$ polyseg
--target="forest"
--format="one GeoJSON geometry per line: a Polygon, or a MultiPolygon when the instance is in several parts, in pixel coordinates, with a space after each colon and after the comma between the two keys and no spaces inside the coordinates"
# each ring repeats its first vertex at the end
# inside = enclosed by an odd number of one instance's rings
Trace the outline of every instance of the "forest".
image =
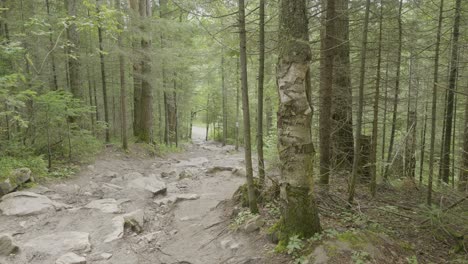
{"type": "Polygon", "coordinates": [[[468,1],[456,0],[139,0],[0,0],[0,212],[0,223],[0,263],[58,263],[418,263],[468,263],[468,1]],[[82,241],[70,232],[88,233],[90,241],[67,246],[69,240],[82,241]],[[121,228],[114,240],[109,225],[121,228]],[[39,244],[50,239],[51,249],[39,244]],[[90,231],[85,228],[109,221],[90,231]],[[50,226],[43,215],[52,215],[50,226]],[[85,207],[88,217],[79,214],[85,207]]]}

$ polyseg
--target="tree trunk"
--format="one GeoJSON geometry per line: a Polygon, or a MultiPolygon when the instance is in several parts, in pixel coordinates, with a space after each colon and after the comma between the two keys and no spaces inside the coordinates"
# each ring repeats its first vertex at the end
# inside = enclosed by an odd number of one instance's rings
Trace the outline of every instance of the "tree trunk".
{"type": "MultiPolygon", "coordinates": [[[[468,97],[465,97],[465,112],[464,129],[463,144],[462,155],[460,163],[460,168],[458,188],[459,191],[464,192],[468,191],[468,97]]],[[[468,93],[468,84],[465,88],[465,93],[468,93]]]]}
{"type": "Polygon", "coordinates": [[[443,12],[444,0],[441,0],[440,3],[439,16],[437,32],[436,40],[434,64],[434,80],[432,94],[431,124],[431,133],[430,146],[429,165],[428,185],[427,196],[427,204],[430,206],[432,203],[432,188],[433,184],[434,164],[435,141],[436,135],[437,101],[437,86],[439,85],[438,80],[439,65],[440,47],[441,35],[443,19],[443,12]]]}
{"type": "Polygon", "coordinates": [[[413,181],[415,176],[416,156],[416,136],[417,118],[416,113],[417,109],[417,87],[416,90],[413,86],[414,62],[414,58],[412,50],[410,53],[409,76],[408,98],[407,117],[407,134],[405,148],[405,158],[404,160],[405,176],[413,181]],[[414,100],[416,103],[413,103],[414,100]]]}
{"type": "Polygon", "coordinates": [[[330,169],[331,163],[331,137],[332,127],[331,118],[333,86],[333,69],[335,50],[335,34],[334,30],[335,16],[335,0],[328,0],[326,5],[325,31],[322,35],[322,39],[321,60],[322,65],[320,75],[320,98],[319,133],[320,139],[319,143],[320,151],[320,184],[327,185],[329,184],[330,169]]]}
{"type": "Polygon", "coordinates": [[[354,142],[352,115],[352,98],[350,53],[349,30],[349,21],[348,8],[349,0],[335,0],[336,14],[336,18],[334,22],[336,39],[335,47],[336,53],[334,62],[333,79],[332,126],[332,151],[334,166],[336,168],[351,171],[353,162],[354,142]]]}
{"type": "Polygon", "coordinates": [[[255,187],[253,178],[252,157],[251,150],[250,119],[249,102],[248,85],[247,58],[247,41],[245,25],[245,7],[244,0],[239,0],[239,15],[240,49],[241,82],[242,88],[242,103],[243,111],[244,129],[243,127],[244,135],[244,148],[246,172],[247,184],[249,200],[249,205],[251,213],[258,213],[257,201],[256,198],[255,187]]]}
{"type": "MultiPolygon", "coordinates": [[[[118,38],[119,54],[119,62],[120,84],[120,98],[121,110],[120,112],[121,116],[122,146],[124,150],[128,149],[127,123],[127,110],[126,93],[127,95],[126,88],[125,65],[125,58],[123,52],[122,34],[119,34],[118,38]]],[[[120,0],[115,0],[115,5],[119,12],[121,8],[121,4],[120,0]]],[[[119,20],[119,28],[123,31],[123,20],[121,17],[119,20]]]]}
{"type": "Polygon", "coordinates": [[[383,24],[383,0],[380,0],[379,28],[377,64],[376,77],[375,92],[374,96],[373,113],[372,138],[371,136],[371,151],[369,159],[370,165],[370,172],[371,176],[370,191],[372,196],[375,197],[376,192],[377,180],[377,163],[378,129],[380,91],[381,75],[382,51],[382,46],[383,24]]]}
{"type": "Polygon", "coordinates": [[[353,203],[355,192],[355,188],[359,171],[361,155],[362,129],[362,123],[364,104],[364,89],[365,83],[366,61],[368,38],[368,28],[369,22],[370,4],[370,0],[366,0],[366,6],[365,13],[364,26],[362,40],[362,46],[360,60],[360,72],[359,95],[358,110],[357,114],[356,127],[356,134],[354,156],[351,183],[349,189],[348,203],[353,203]]]}
{"type": "Polygon", "coordinates": [[[388,179],[388,174],[391,164],[390,164],[393,158],[393,150],[395,137],[397,120],[398,110],[399,93],[400,87],[401,64],[402,50],[402,37],[403,33],[402,22],[402,18],[403,0],[399,0],[398,23],[398,44],[397,57],[397,61],[396,68],[397,66],[395,89],[393,107],[392,122],[390,138],[388,154],[386,167],[384,175],[384,180],[387,181],[388,179]]]}
{"type": "Polygon", "coordinates": [[[311,51],[308,43],[309,39],[308,32],[308,20],[305,0],[281,0],[280,4],[279,27],[279,58],[277,66],[277,77],[278,91],[280,100],[278,114],[278,149],[280,161],[282,182],[281,187],[282,225],[282,230],[287,236],[297,234],[307,237],[321,231],[320,222],[313,192],[314,178],[313,180],[314,149],[311,134],[311,127],[312,111],[307,98],[310,83],[307,79],[311,60],[311,51]]]}
{"type": "Polygon", "coordinates": [[[421,138],[421,148],[420,157],[419,184],[421,185],[423,181],[423,174],[424,162],[426,143],[426,138],[427,124],[428,114],[427,116],[428,108],[428,102],[426,102],[424,117],[424,123],[421,138]]]}
{"type": "Polygon", "coordinates": [[[227,93],[225,81],[225,66],[224,49],[222,49],[221,67],[222,95],[222,102],[223,122],[223,134],[222,143],[224,147],[226,144],[227,139],[228,135],[228,124],[227,115],[228,117],[227,110],[228,112],[227,105],[227,93]]]}
{"type": "Polygon", "coordinates": [[[237,151],[239,150],[240,132],[239,134],[240,120],[240,115],[239,111],[240,105],[240,76],[239,72],[240,64],[240,59],[237,59],[236,76],[236,126],[235,130],[236,142],[235,150],[237,151]]]}
{"type": "MultiPolygon", "coordinates": [[[[80,70],[79,48],[80,44],[78,31],[75,23],[71,22],[67,28],[67,38],[70,43],[67,47],[68,66],[70,87],[71,92],[75,98],[81,99],[82,97],[80,70]]],[[[65,0],[65,5],[68,15],[72,17],[78,17],[77,8],[78,10],[77,4],[78,0],[65,0]]]]}
{"type": "MultiPolygon", "coordinates": [[[[58,90],[58,83],[56,69],[55,59],[54,52],[52,52],[50,54],[51,65],[52,75],[53,80],[52,85],[53,83],[53,90],[58,90]]],[[[52,51],[52,50],[54,47],[54,42],[52,36],[54,34],[50,33],[49,35],[49,49],[52,51]]],[[[50,18],[51,14],[50,11],[50,7],[49,0],[47,0],[45,1],[46,5],[47,15],[49,19],[49,24],[50,22],[50,18]]],[[[49,28],[49,32],[53,32],[52,29],[51,25],[49,28]]]]}
{"type": "MultiPolygon", "coordinates": [[[[152,122],[153,116],[152,101],[153,103],[152,88],[150,83],[151,71],[151,59],[150,55],[151,49],[151,35],[146,35],[142,37],[141,42],[142,53],[143,55],[141,63],[142,72],[141,95],[141,103],[140,107],[141,119],[141,125],[140,130],[138,134],[138,140],[146,143],[150,143],[153,141],[152,134],[152,122]]],[[[151,16],[151,11],[150,7],[149,0],[140,0],[139,7],[139,13],[141,18],[151,16]]],[[[149,32],[148,25],[142,25],[142,31],[146,33],[149,32]]]]}
{"type": "Polygon", "coordinates": [[[446,122],[445,129],[445,135],[443,143],[444,147],[442,155],[442,174],[441,178],[445,183],[449,183],[450,175],[450,164],[451,142],[453,122],[454,102],[457,78],[458,78],[458,42],[460,33],[459,28],[460,26],[461,0],[456,0],[455,14],[455,18],[453,28],[452,46],[450,66],[449,87],[448,92],[447,113],[445,118],[446,122]]]}
{"type": "Polygon", "coordinates": [[[263,110],[264,90],[265,56],[265,0],[260,0],[260,14],[259,45],[259,62],[258,85],[258,97],[257,126],[257,144],[258,166],[258,173],[260,181],[260,186],[264,187],[265,177],[265,171],[263,143],[263,110]]]}
{"type": "MultiPolygon", "coordinates": [[[[105,139],[106,143],[110,143],[110,127],[109,112],[108,105],[107,86],[106,75],[105,66],[105,62],[103,44],[103,40],[102,27],[98,24],[98,33],[99,49],[99,53],[101,72],[102,89],[103,93],[104,111],[104,116],[106,124],[105,135],[105,139]]],[[[97,2],[97,13],[99,14],[100,12],[99,7],[97,2]]],[[[102,22],[98,21],[98,23],[102,22]]]]}

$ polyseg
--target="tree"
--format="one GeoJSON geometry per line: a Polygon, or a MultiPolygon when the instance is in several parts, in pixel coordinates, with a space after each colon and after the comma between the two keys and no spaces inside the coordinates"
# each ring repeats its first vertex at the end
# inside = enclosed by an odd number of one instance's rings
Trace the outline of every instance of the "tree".
{"type": "Polygon", "coordinates": [[[443,148],[441,163],[442,173],[441,178],[445,183],[449,183],[450,175],[450,160],[451,144],[454,110],[454,99],[455,95],[456,85],[458,74],[458,44],[460,32],[459,27],[460,27],[461,5],[461,0],[456,0],[455,13],[455,18],[453,28],[452,44],[450,65],[449,84],[447,95],[447,107],[445,119],[445,131],[443,143],[444,147],[443,148]]]}
{"type": "MultiPolygon", "coordinates": [[[[102,89],[103,93],[104,111],[105,116],[104,117],[107,124],[105,132],[105,137],[106,143],[110,143],[110,128],[109,111],[108,106],[107,85],[104,54],[103,41],[103,30],[100,19],[98,21],[98,25],[97,30],[98,28],[99,53],[101,73],[102,89]]],[[[98,0],[96,0],[97,4],[96,7],[98,18],[100,18],[100,13],[98,0]]]]}
{"type": "Polygon", "coordinates": [[[320,141],[319,147],[320,149],[320,183],[327,186],[329,183],[331,160],[331,135],[332,129],[331,118],[333,86],[333,66],[335,51],[335,34],[334,30],[335,16],[335,0],[328,0],[326,4],[325,33],[321,36],[325,38],[322,41],[323,46],[321,52],[321,64],[322,62],[320,77],[320,127],[319,131],[320,141]]]}
{"type": "MultiPolygon", "coordinates": [[[[122,146],[124,150],[128,149],[127,123],[127,109],[126,84],[125,67],[126,61],[122,50],[119,50],[119,63],[120,85],[120,97],[121,111],[120,113],[122,121],[121,123],[122,139],[122,146]]],[[[118,45],[120,49],[124,48],[123,47],[122,38],[122,33],[119,33],[118,40],[118,45]]],[[[118,11],[122,10],[121,9],[121,4],[120,0],[115,0],[115,5],[118,11]]],[[[119,13],[120,18],[119,25],[119,29],[123,31],[123,20],[119,13]]]]}
{"type": "Polygon", "coordinates": [[[249,205],[251,213],[257,213],[258,211],[257,202],[253,177],[252,159],[251,148],[250,122],[249,99],[248,88],[247,55],[247,42],[245,24],[245,7],[244,0],[239,0],[239,18],[240,52],[241,81],[242,91],[242,105],[243,109],[244,131],[244,146],[245,160],[247,184],[249,200],[249,205]]]}
{"type": "Polygon", "coordinates": [[[403,34],[402,18],[403,0],[399,0],[398,19],[398,44],[397,55],[395,85],[394,97],[393,106],[392,120],[391,131],[389,146],[388,153],[387,162],[384,174],[384,180],[388,180],[388,175],[390,166],[393,159],[393,152],[395,136],[397,123],[398,110],[398,106],[400,89],[401,61],[402,54],[403,34]]]}
{"type": "Polygon", "coordinates": [[[357,180],[358,175],[361,156],[362,128],[362,124],[364,104],[364,93],[366,65],[366,58],[368,39],[368,28],[369,22],[370,4],[370,0],[366,0],[366,5],[364,23],[363,33],[362,40],[362,47],[360,60],[361,64],[360,69],[359,96],[357,119],[355,146],[351,183],[349,189],[348,203],[353,203],[355,192],[355,188],[357,180]]]}
{"type": "Polygon", "coordinates": [[[265,179],[264,152],[263,154],[263,106],[264,94],[265,54],[265,0],[260,0],[260,15],[259,44],[259,57],[258,90],[258,103],[257,120],[258,124],[257,129],[257,144],[258,164],[258,168],[260,181],[260,185],[263,186],[265,179]]]}
{"type": "Polygon", "coordinates": [[[67,37],[69,42],[67,46],[68,64],[68,70],[69,72],[67,76],[69,79],[71,93],[77,98],[81,99],[82,97],[81,81],[80,72],[80,59],[78,54],[78,50],[80,43],[79,35],[76,24],[73,22],[76,20],[78,13],[77,0],[65,0],[65,4],[68,14],[69,18],[69,22],[67,26],[67,37]]]}
{"type": "Polygon", "coordinates": [[[332,131],[331,135],[332,145],[332,157],[335,168],[351,171],[352,169],[354,146],[353,124],[352,113],[352,97],[351,74],[350,48],[349,29],[349,9],[348,11],[349,0],[335,0],[336,18],[333,22],[335,34],[335,43],[334,47],[335,51],[335,57],[333,67],[333,84],[332,107],[331,117],[332,119],[332,131]]]}
{"type": "Polygon", "coordinates": [[[279,57],[277,67],[277,81],[280,100],[278,114],[278,149],[280,161],[281,175],[283,183],[281,187],[282,225],[282,231],[289,235],[300,234],[307,237],[321,231],[320,222],[313,192],[313,167],[314,149],[311,134],[311,124],[312,110],[309,104],[307,94],[310,84],[307,79],[310,70],[311,52],[308,42],[308,20],[305,0],[281,0],[279,9],[279,57]]]}
{"type": "Polygon", "coordinates": [[[427,204],[430,205],[432,204],[432,192],[434,169],[434,157],[435,147],[436,129],[437,107],[437,92],[439,83],[438,79],[439,69],[439,65],[440,47],[442,26],[443,20],[443,16],[444,0],[440,0],[439,15],[437,31],[435,47],[434,66],[433,82],[432,97],[431,122],[430,142],[429,163],[428,187],[427,194],[427,204]]]}
{"type": "Polygon", "coordinates": [[[370,170],[371,176],[370,191],[373,197],[376,195],[377,177],[377,156],[378,128],[379,110],[380,90],[381,74],[382,52],[382,46],[383,24],[383,1],[381,0],[380,3],[379,25],[378,46],[377,69],[374,99],[373,110],[372,138],[372,142],[370,160],[369,160],[371,168],[370,170]]]}

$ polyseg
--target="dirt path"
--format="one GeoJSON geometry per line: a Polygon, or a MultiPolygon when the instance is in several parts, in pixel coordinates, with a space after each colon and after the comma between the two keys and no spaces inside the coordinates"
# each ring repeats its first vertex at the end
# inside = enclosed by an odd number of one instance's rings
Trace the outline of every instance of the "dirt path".
{"type": "MultiPolygon", "coordinates": [[[[3,213],[0,217],[0,234],[9,234],[19,249],[18,253],[5,259],[0,259],[0,263],[26,263],[47,264],[54,263],[66,253],[77,253],[68,255],[69,259],[85,258],[88,263],[142,264],[167,263],[263,263],[261,256],[268,250],[260,243],[240,232],[233,232],[229,229],[221,201],[229,199],[244,179],[228,171],[210,173],[210,169],[218,166],[235,168],[243,166],[242,154],[234,151],[233,147],[221,147],[213,143],[204,143],[204,128],[194,128],[195,141],[185,152],[171,155],[166,158],[146,158],[130,156],[110,149],[92,165],[85,168],[76,176],[63,182],[37,187],[27,191],[4,197],[0,207],[3,213]],[[28,210],[20,212],[13,210],[15,205],[28,210]]],[[[78,263],[61,258],[65,261],[56,263],[78,263]]]]}

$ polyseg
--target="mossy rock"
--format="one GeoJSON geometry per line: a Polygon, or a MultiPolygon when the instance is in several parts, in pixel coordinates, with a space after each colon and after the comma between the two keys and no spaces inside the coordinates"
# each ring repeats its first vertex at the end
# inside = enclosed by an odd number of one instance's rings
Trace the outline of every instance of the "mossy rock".
{"type": "Polygon", "coordinates": [[[410,249],[407,243],[404,247],[400,242],[392,239],[384,234],[377,233],[369,231],[349,231],[338,235],[335,239],[325,240],[319,246],[315,245],[308,257],[309,264],[342,263],[354,263],[353,258],[359,257],[367,263],[402,263],[406,258],[415,254],[414,250],[410,249]]]}
{"type": "MultiPolygon", "coordinates": [[[[242,185],[236,190],[236,191],[233,196],[233,200],[235,204],[239,204],[243,207],[249,207],[249,201],[247,183],[246,183],[242,185]]],[[[263,202],[263,197],[261,194],[261,187],[258,179],[254,179],[255,194],[256,194],[258,204],[262,204],[263,202]]]]}

